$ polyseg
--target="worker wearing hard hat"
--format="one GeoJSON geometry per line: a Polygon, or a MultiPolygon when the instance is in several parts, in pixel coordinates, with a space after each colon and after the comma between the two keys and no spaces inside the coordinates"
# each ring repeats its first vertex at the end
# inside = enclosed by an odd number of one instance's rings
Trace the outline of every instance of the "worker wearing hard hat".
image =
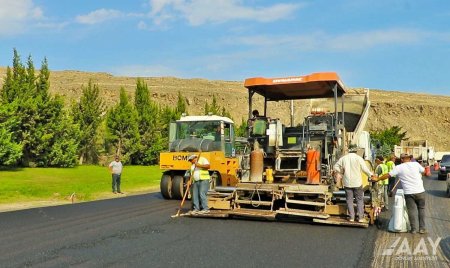
{"type": "Polygon", "coordinates": [[[378,178],[374,178],[375,181],[388,179],[389,177],[396,176],[400,181],[403,187],[406,204],[408,211],[408,215],[411,227],[411,233],[417,233],[416,217],[416,209],[418,210],[419,228],[419,233],[424,234],[426,233],[425,224],[425,190],[423,184],[422,175],[426,170],[419,163],[411,161],[411,156],[407,154],[402,154],[400,158],[402,163],[394,168],[392,171],[378,178]]]}
{"type": "Polygon", "coordinates": [[[367,222],[364,218],[364,192],[362,186],[362,171],[366,174],[371,177],[373,177],[373,174],[366,165],[366,164],[363,158],[355,153],[357,151],[353,148],[349,149],[349,153],[343,156],[338,160],[334,166],[334,171],[343,174],[343,185],[345,190],[347,206],[349,214],[349,221],[351,222],[355,221],[355,213],[354,208],[353,197],[355,197],[357,204],[357,211],[358,221],[362,223],[367,222]]]}

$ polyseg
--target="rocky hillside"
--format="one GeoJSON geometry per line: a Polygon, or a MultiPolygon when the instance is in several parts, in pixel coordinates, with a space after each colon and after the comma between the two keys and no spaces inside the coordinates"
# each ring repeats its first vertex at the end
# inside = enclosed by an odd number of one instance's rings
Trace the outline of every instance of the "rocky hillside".
{"type": "MultiPolygon", "coordinates": [[[[372,89],[370,93],[371,109],[366,127],[368,131],[387,128],[397,125],[407,132],[407,136],[411,139],[427,139],[431,145],[435,147],[436,151],[450,151],[450,97],[424,94],[405,93],[372,89]]],[[[164,104],[175,105],[178,92],[187,98],[189,114],[201,114],[206,100],[210,102],[214,94],[220,105],[225,106],[235,120],[239,124],[243,118],[247,118],[247,92],[243,85],[243,81],[213,81],[202,79],[183,79],[171,77],[151,77],[143,79],[149,87],[154,100],[164,104]]],[[[104,73],[94,73],[75,71],[52,71],[50,79],[52,93],[65,96],[67,103],[80,97],[82,85],[86,85],[90,79],[99,86],[108,106],[118,101],[120,87],[124,87],[132,98],[136,83],[136,77],[119,77],[104,73]]],[[[270,107],[274,110],[269,116],[281,118],[288,123],[289,117],[289,109],[287,103],[279,102],[270,107]]],[[[300,108],[296,108],[296,118],[302,118],[311,107],[309,103],[299,103],[300,108]]],[[[4,77],[6,68],[0,68],[0,77],[4,77]]],[[[262,109],[262,101],[260,101],[256,108],[262,109]]],[[[3,83],[3,79],[0,79],[0,87],[3,83]]]]}

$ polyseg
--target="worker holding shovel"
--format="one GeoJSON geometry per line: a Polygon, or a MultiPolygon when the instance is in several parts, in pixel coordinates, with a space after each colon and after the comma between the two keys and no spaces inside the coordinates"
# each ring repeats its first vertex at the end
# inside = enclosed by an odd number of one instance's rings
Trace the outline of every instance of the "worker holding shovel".
{"type": "Polygon", "coordinates": [[[209,187],[210,176],[208,170],[210,167],[209,161],[205,158],[198,155],[190,155],[187,160],[192,164],[189,173],[189,181],[188,179],[186,190],[179,208],[176,214],[171,216],[173,218],[181,216],[180,213],[192,184],[192,194],[193,210],[188,214],[194,215],[210,213],[209,208],[207,202],[207,194],[209,187]]]}
{"type": "Polygon", "coordinates": [[[198,156],[194,154],[188,157],[188,161],[192,164],[190,171],[191,171],[192,187],[192,194],[193,210],[190,214],[202,214],[209,213],[209,209],[208,205],[207,194],[209,187],[209,183],[210,177],[208,169],[210,168],[210,163],[206,158],[198,156]]]}

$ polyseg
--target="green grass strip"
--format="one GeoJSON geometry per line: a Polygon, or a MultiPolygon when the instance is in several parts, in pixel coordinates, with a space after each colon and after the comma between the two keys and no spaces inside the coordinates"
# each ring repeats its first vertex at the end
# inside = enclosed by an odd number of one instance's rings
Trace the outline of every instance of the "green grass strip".
{"type": "MultiPolygon", "coordinates": [[[[69,200],[71,195],[74,193],[77,201],[88,201],[105,198],[112,195],[111,191],[111,175],[107,167],[97,166],[80,166],[73,168],[22,168],[6,170],[0,170],[0,204],[36,201],[58,201],[69,200]]],[[[123,173],[121,179],[121,191],[127,194],[142,192],[159,191],[159,184],[162,173],[158,166],[124,166],[123,173]]]]}

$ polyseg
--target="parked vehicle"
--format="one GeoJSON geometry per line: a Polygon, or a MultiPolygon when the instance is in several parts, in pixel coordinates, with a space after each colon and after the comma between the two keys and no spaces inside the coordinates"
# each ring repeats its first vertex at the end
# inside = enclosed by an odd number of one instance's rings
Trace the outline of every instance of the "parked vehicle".
{"type": "Polygon", "coordinates": [[[444,154],[445,155],[450,154],[450,152],[441,151],[437,151],[436,153],[435,151],[435,161],[440,162],[444,154]]]}
{"type": "Polygon", "coordinates": [[[438,176],[439,181],[440,180],[444,180],[447,178],[447,174],[449,174],[450,172],[450,154],[446,154],[448,155],[443,155],[441,160],[440,165],[438,176]]]}
{"type": "Polygon", "coordinates": [[[433,165],[435,161],[435,157],[434,148],[428,144],[428,140],[413,140],[409,141],[402,141],[400,145],[395,145],[394,148],[395,157],[400,158],[400,155],[405,153],[414,156],[412,157],[420,163],[427,165],[433,165]]]}
{"type": "Polygon", "coordinates": [[[447,192],[447,197],[450,197],[450,174],[448,174],[447,177],[447,184],[446,182],[447,187],[446,194],[447,192]]]}

